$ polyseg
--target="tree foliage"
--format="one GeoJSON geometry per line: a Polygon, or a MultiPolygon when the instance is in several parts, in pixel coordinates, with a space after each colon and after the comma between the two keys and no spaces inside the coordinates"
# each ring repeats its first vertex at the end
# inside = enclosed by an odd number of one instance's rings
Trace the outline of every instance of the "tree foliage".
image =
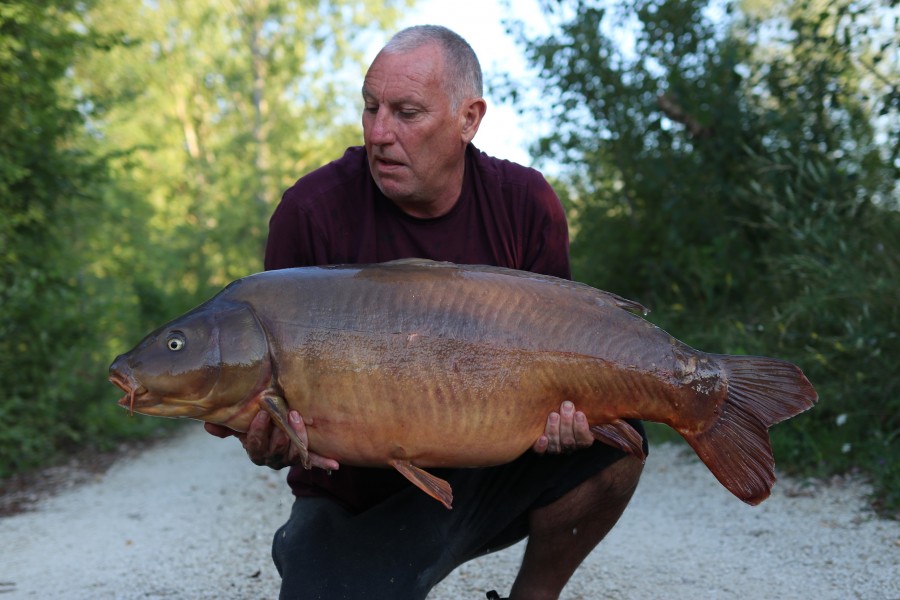
{"type": "Polygon", "coordinates": [[[583,1],[545,3],[554,30],[544,37],[520,35],[544,85],[543,97],[560,97],[558,104],[540,109],[551,114],[552,133],[539,142],[538,154],[563,165],[561,178],[573,226],[573,265],[577,277],[653,305],[655,320],[690,343],[710,351],[777,355],[801,364],[820,392],[821,402],[812,412],[774,429],[777,456],[797,468],[827,472],[865,466],[879,478],[883,500],[896,507],[900,485],[896,456],[900,427],[898,319],[900,288],[900,220],[898,216],[900,39],[896,6],[875,0],[865,2],[800,0],[712,3],[705,0],[623,0],[615,3],[583,1]]]}
{"type": "Polygon", "coordinates": [[[335,157],[359,140],[358,109],[348,100],[357,96],[369,43],[398,16],[397,2],[376,3],[357,0],[303,3],[278,0],[120,2],[100,2],[90,15],[92,27],[118,43],[108,51],[95,54],[78,63],[77,75],[91,98],[105,108],[95,125],[104,148],[120,153],[119,178],[130,195],[146,205],[150,215],[139,230],[146,240],[128,240],[128,244],[164,248],[167,273],[156,271],[153,282],[169,294],[186,294],[196,301],[237,277],[260,270],[266,222],[282,191],[303,173],[335,157]]]}
{"type": "Polygon", "coordinates": [[[108,363],[152,328],[173,317],[237,277],[260,270],[267,220],[282,191],[303,173],[331,159],[362,137],[355,103],[369,47],[398,16],[398,2],[257,0],[128,2],[121,0],[38,2],[15,0],[0,4],[0,385],[5,392],[0,401],[0,476],[47,461],[61,449],[159,428],[159,420],[127,419],[114,403],[119,394],[106,380],[108,363]]]}
{"type": "MultiPolygon", "coordinates": [[[[898,9],[895,0],[650,0],[545,2],[552,33],[522,41],[541,75],[543,98],[558,98],[538,114],[553,126],[536,151],[561,166],[560,186],[572,218],[574,273],[580,279],[651,304],[660,325],[709,351],[777,355],[801,364],[822,395],[817,409],[774,429],[777,457],[796,468],[829,473],[862,466],[878,477],[883,502],[892,507],[900,503],[898,288],[900,277],[900,117],[898,9]]],[[[234,278],[259,269],[267,218],[280,194],[294,179],[359,141],[357,93],[370,43],[399,16],[397,2],[259,0],[126,2],[122,0],[62,0],[51,4],[12,0],[0,4],[0,312],[0,419],[0,474],[42,462],[55,449],[158,423],[121,417],[105,372],[110,360],[150,328],[178,314],[234,278]]]]}
{"type": "MultiPolygon", "coordinates": [[[[48,7],[24,1],[0,4],[0,234],[0,389],[4,389],[0,406],[0,475],[36,464],[54,454],[61,445],[82,441],[93,433],[82,417],[96,412],[83,404],[100,386],[94,370],[106,336],[100,327],[110,303],[92,296],[101,287],[79,260],[94,233],[94,222],[87,217],[100,207],[99,190],[108,182],[104,160],[93,154],[80,135],[83,119],[68,71],[76,54],[93,46],[95,41],[82,26],[84,3],[62,1],[48,7]]],[[[91,426],[101,426],[101,417],[91,426]]]]}

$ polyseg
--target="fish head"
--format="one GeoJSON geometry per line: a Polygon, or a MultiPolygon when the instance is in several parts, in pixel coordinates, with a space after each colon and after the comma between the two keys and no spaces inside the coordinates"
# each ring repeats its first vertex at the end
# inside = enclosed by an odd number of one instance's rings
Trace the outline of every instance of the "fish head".
{"type": "Polygon", "coordinates": [[[263,329],[251,307],[243,303],[219,302],[214,299],[149,334],[132,350],[117,357],[109,367],[109,380],[127,393],[118,403],[131,411],[153,416],[194,418],[224,423],[244,406],[252,402],[256,394],[270,384],[271,374],[267,340],[263,329]]]}

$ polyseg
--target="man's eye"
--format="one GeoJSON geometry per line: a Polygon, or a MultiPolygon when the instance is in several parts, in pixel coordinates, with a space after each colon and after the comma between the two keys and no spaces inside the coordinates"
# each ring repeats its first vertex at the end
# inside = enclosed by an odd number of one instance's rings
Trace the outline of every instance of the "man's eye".
{"type": "Polygon", "coordinates": [[[400,110],[402,111],[398,111],[398,113],[401,118],[408,119],[412,118],[418,115],[418,111],[410,110],[400,110]]]}

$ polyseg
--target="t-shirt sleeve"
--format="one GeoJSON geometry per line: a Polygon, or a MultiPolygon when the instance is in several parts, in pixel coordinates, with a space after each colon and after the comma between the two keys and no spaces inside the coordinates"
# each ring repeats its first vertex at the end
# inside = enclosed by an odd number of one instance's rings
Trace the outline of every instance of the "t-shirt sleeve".
{"type": "Polygon", "coordinates": [[[304,175],[285,191],[270,219],[263,266],[268,270],[356,262],[353,252],[359,245],[359,231],[369,223],[360,217],[371,203],[371,190],[374,186],[369,175],[365,152],[362,147],[349,147],[341,158],[304,175]]]}
{"type": "Polygon", "coordinates": [[[536,174],[534,181],[529,187],[530,200],[527,205],[533,210],[527,221],[530,225],[529,240],[525,259],[524,270],[563,278],[571,280],[571,270],[569,258],[569,241],[567,220],[560,199],[547,181],[540,174],[536,174]]]}
{"type": "Polygon", "coordinates": [[[308,212],[304,211],[293,194],[294,188],[287,191],[273,213],[270,219],[264,262],[265,269],[270,270],[319,265],[325,262],[324,236],[317,231],[314,223],[308,212]]]}

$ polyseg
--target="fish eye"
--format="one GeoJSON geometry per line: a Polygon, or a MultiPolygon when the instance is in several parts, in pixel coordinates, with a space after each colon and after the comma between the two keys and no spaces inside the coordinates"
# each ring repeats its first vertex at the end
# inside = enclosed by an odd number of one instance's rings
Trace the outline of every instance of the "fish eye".
{"type": "Polygon", "coordinates": [[[166,340],[166,346],[169,350],[177,352],[183,349],[186,343],[184,335],[180,332],[176,331],[169,334],[166,340]]]}

